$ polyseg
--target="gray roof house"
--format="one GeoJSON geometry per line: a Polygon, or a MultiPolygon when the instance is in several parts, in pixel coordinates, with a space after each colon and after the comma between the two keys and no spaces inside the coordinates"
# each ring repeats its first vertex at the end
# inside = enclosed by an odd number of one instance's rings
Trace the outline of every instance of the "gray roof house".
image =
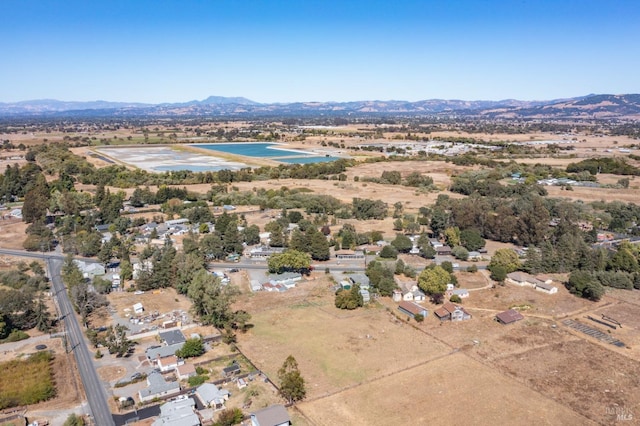
{"type": "Polygon", "coordinates": [[[159,332],[159,336],[162,341],[166,343],[166,345],[171,345],[183,343],[187,340],[181,331],[177,329],[173,330],[159,332]]]}
{"type": "Polygon", "coordinates": [[[200,420],[195,411],[195,401],[191,398],[183,398],[170,401],[160,406],[160,416],[152,424],[152,426],[200,426],[201,424],[200,420]]]}
{"type": "Polygon", "coordinates": [[[199,399],[205,407],[209,407],[214,408],[217,410],[225,408],[224,404],[229,398],[230,394],[228,390],[219,388],[215,385],[211,383],[204,383],[196,389],[195,394],[199,399]]]}
{"type": "Polygon", "coordinates": [[[148,387],[138,391],[139,397],[141,402],[151,401],[156,398],[160,398],[178,394],[180,391],[180,387],[178,382],[167,382],[160,372],[152,371],[147,377],[147,381],[148,387]]]}
{"type": "Polygon", "coordinates": [[[149,360],[153,360],[171,355],[175,355],[177,350],[182,349],[184,342],[179,343],[172,345],[160,346],[153,348],[148,348],[145,352],[145,354],[149,360]]]}
{"type": "Polygon", "coordinates": [[[286,409],[283,405],[273,405],[252,413],[250,417],[251,421],[251,426],[287,426],[292,424],[288,413],[286,409]]]}

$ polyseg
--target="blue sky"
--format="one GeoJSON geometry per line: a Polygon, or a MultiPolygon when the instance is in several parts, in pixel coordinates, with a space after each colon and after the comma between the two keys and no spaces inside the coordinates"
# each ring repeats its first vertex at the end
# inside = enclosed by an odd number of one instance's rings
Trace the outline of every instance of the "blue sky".
{"type": "Polygon", "coordinates": [[[214,96],[242,96],[260,102],[447,99],[551,99],[597,93],[640,93],[640,0],[441,0],[437,1],[379,0],[81,0],[0,0],[0,102],[36,99],[178,102],[214,96]]]}

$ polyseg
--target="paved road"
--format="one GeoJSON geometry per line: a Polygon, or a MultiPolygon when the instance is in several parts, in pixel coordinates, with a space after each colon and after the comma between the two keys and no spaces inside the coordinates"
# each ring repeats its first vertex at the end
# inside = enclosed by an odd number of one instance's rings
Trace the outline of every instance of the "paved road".
{"type": "Polygon", "coordinates": [[[74,313],[60,274],[63,262],[58,258],[47,257],[47,264],[51,279],[53,291],[57,298],[61,315],[64,319],[68,337],[69,348],[73,351],[91,411],[95,424],[101,426],[115,426],[107,401],[107,394],[95,370],[90,353],[83,336],[82,330],[74,313]]]}

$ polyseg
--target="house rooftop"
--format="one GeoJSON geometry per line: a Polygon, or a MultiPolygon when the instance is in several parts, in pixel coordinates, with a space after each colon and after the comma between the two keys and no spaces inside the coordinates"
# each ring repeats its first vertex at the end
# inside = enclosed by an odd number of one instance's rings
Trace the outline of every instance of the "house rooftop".
{"type": "Polygon", "coordinates": [[[180,330],[168,330],[170,331],[159,332],[159,338],[163,341],[168,345],[172,345],[186,342],[186,338],[180,330]]]}
{"type": "Polygon", "coordinates": [[[139,393],[141,399],[166,392],[176,389],[180,387],[178,382],[169,382],[165,381],[164,377],[159,373],[154,371],[149,374],[147,378],[148,387],[140,390],[139,393]]]}
{"type": "Polygon", "coordinates": [[[524,318],[521,313],[515,310],[511,309],[508,310],[500,313],[496,315],[497,320],[502,323],[505,324],[509,324],[523,319],[524,318]]]}
{"type": "Polygon", "coordinates": [[[399,303],[399,309],[402,309],[414,315],[422,314],[425,310],[425,308],[412,302],[407,301],[403,301],[399,303]]]}
{"type": "Polygon", "coordinates": [[[283,405],[273,405],[266,408],[257,411],[252,413],[251,414],[252,423],[256,424],[260,426],[270,426],[275,425],[290,424],[290,417],[286,409],[283,405]]]}

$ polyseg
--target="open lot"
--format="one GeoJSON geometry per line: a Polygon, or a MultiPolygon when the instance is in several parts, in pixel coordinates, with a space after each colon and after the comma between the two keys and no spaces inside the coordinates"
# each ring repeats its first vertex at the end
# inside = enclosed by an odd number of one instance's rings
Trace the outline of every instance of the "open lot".
{"type": "Polygon", "coordinates": [[[500,374],[460,353],[454,353],[366,384],[360,387],[346,390],[334,395],[300,404],[298,408],[318,425],[344,424],[355,425],[422,424],[541,424],[584,425],[595,424],[586,418],[537,392],[500,374]]]}

